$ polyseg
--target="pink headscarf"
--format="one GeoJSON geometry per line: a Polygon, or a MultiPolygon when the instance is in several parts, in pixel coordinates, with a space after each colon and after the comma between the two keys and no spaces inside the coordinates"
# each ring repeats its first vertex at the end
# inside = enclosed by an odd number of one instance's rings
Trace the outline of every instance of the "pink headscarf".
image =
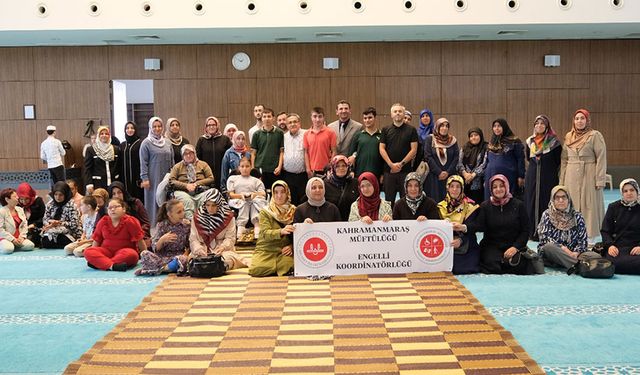
{"type": "Polygon", "coordinates": [[[498,174],[493,176],[490,180],[489,185],[491,195],[490,198],[492,205],[497,206],[502,206],[507,204],[511,199],[513,197],[510,191],[509,181],[508,181],[507,177],[501,174],[498,174]],[[496,198],[493,194],[493,182],[498,179],[504,183],[506,192],[504,198],[496,198]]]}

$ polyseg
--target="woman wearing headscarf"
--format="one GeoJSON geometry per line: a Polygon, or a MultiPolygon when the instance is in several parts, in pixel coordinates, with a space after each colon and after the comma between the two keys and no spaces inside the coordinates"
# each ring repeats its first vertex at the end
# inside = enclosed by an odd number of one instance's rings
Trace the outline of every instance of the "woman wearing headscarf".
{"type": "Polygon", "coordinates": [[[325,199],[325,185],[323,180],[318,177],[313,177],[307,181],[305,192],[306,190],[307,201],[296,208],[293,221],[295,223],[334,222],[341,221],[340,211],[336,205],[330,202],[325,199]]]}
{"type": "Polygon", "coordinates": [[[54,185],[51,195],[52,199],[47,203],[43,220],[42,237],[42,248],[62,248],[80,238],[82,234],[82,227],[80,219],[80,215],[72,199],[71,190],[66,182],[60,181],[54,185]]]}
{"type": "Polygon", "coordinates": [[[441,118],[436,121],[433,134],[427,137],[424,143],[424,160],[429,164],[429,171],[425,183],[425,190],[435,201],[439,201],[443,199],[446,193],[446,182],[449,176],[457,173],[457,169],[459,156],[459,147],[456,139],[453,135],[449,133],[450,125],[449,121],[445,118],[441,118]]]}
{"type": "Polygon", "coordinates": [[[121,173],[121,179],[124,183],[126,190],[131,196],[139,199],[144,202],[144,191],[140,186],[141,182],[140,173],[140,148],[142,141],[137,134],[137,126],[134,122],[130,121],[125,124],[125,141],[120,144],[120,160],[122,164],[121,173]]]}
{"type": "Polygon", "coordinates": [[[323,179],[325,184],[325,196],[326,200],[336,205],[340,212],[341,221],[348,221],[350,211],[352,203],[355,202],[359,194],[357,180],[352,177],[349,163],[347,157],[341,155],[337,155],[332,158],[330,165],[330,169],[327,174],[323,179]]]}
{"type": "Polygon", "coordinates": [[[151,225],[155,227],[155,221],[157,214],[158,206],[155,197],[158,186],[171,169],[174,164],[174,159],[173,150],[171,144],[164,136],[165,129],[164,124],[159,117],[153,117],[148,121],[149,129],[148,137],[142,141],[140,148],[140,174],[142,182],[141,187],[145,189],[144,196],[145,207],[151,219],[151,225]]]}
{"type": "Polygon", "coordinates": [[[245,133],[242,131],[237,131],[233,133],[232,146],[227,149],[222,159],[221,168],[221,179],[220,183],[224,193],[226,190],[227,181],[232,171],[237,170],[239,166],[240,159],[245,158],[251,160],[251,156],[250,147],[247,146],[246,137],[245,133]]]}
{"type": "Polygon", "coordinates": [[[234,133],[238,131],[238,129],[236,125],[232,123],[228,123],[224,128],[223,133],[225,135],[230,139],[233,140],[233,137],[234,133]]]}
{"type": "Polygon", "coordinates": [[[579,109],[574,113],[572,130],[566,134],[561,159],[561,166],[559,183],[567,187],[572,198],[576,210],[581,212],[585,219],[590,244],[595,243],[595,238],[599,233],[601,224],[604,217],[604,200],[603,191],[605,184],[607,164],[606,157],[606,146],[603,135],[591,127],[590,113],[585,109],[579,109]]]}
{"type": "Polygon", "coordinates": [[[539,237],[538,252],[543,258],[546,265],[552,267],[562,267],[569,270],[576,262],[579,254],[587,251],[587,238],[586,225],[582,214],[574,209],[572,201],[567,188],[561,185],[557,185],[551,191],[548,209],[543,212],[537,231],[539,237]]]}
{"type": "Polygon", "coordinates": [[[528,225],[528,220],[524,204],[519,200],[513,197],[510,192],[509,181],[505,175],[497,174],[490,179],[488,184],[491,197],[480,205],[480,209],[476,217],[465,224],[454,223],[453,230],[464,232],[485,232],[480,245],[480,272],[490,274],[518,274],[523,275],[536,273],[531,260],[527,257],[528,225]]]}
{"type": "Polygon", "coordinates": [[[521,140],[514,135],[505,119],[499,118],[494,121],[492,125],[492,135],[491,140],[488,146],[487,161],[485,172],[484,200],[488,200],[492,194],[488,182],[494,175],[501,174],[507,178],[512,189],[521,189],[524,185],[525,170],[524,153],[524,146],[521,140]]]}
{"type": "Polygon", "coordinates": [[[214,187],[220,190],[221,188],[221,172],[222,160],[225,153],[232,146],[232,142],[227,136],[222,134],[220,130],[220,121],[215,117],[211,116],[206,119],[205,124],[204,133],[198,140],[196,146],[196,154],[199,159],[207,163],[211,168],[214,178],[214,187]]]}
{"type": "Polygon", "coordinates": [[[541,215],[549,204],[551,189],[558,184],[562,149],[560,142],[550,125],[548,117],[544,115],[538,115],[534,122],[534,129],[533,134],[526,141],[526,150],[525,154],[529,162],[525,179],[525,202],[529,218],[530,226],[529,238],[535,241],[538,240],[537,230],[541,215]]]}
{"type": "MultiPolygon", "coordinates": [[[[478,205],[464,194],[464,179],[458,175],[453,175],[448,178],[446,186],[447,192],[444,200],[438,203],[438,207],[440,215],[443,219],[456,224],[464,224],[468,220],[472,220],[477,213],[478,205]]],[[[454,257],[453,274],[467,274],[479,272],[480,252],[479,246],[474,232],[470,232],[454,231],[454,239],[452,245],[454,252],[454,257]]]]}
{"type": "Polygon", "coordinates": [[[487,161],[487,149],[488,144],[484,139],[483,131],[478,127],[474,127],[468,130],[468,141],[460,151],[459,159],[457,168],[458,174],[462,176],[464,180],[464,194],[475,202],[480,204],[484,199],[484,178],[487,161]]]}
{"type": "Polygon", "coordinates": [[[151,238],[150,231],[150,220],[143,203],[138,199],[131,196],[126,190],[122,182],[116,181],[109,186],[108,191],[111,198],[118,198],[123,200],[127,205],[126,213],[138,220],[144,233],[145,233],[144,238],[148,248],[151,244],[150,239],[151,238]]]}
{"type": "Polygon", "coordinates": [[[276,275],[281,276],[293,273],[293,233],[295,229],[293,225],[294,214],[296,207],[291,204],[291,196],[288,185],[284,181],[278,180],[272,184],[272,196],[268,206],[261,210],[259,219],[260,233],[249,268],[249,275],[257,277],[276,275]]]}
{"type": "Polygon", "coordinates": [[[100,126],[97,131],[98,136],[92,147],[88,148],[84,160],[84,178],[87,194],[91,194],[95,188],[106,188],[113,182],[120,178],[118,154],[119,150],[118,146],[112,146],[110,128],[107,126],[100,126]]]}
{"type": "Polygon", "coordinates": [[[45,211],[45,204],[42,198],[38,197],[36,191],[27,183],[23,181],[16,190],[19,201],[18,205],[23,208],[28,225],[28,231],[27,238],[34,243],[36,247],[40,247],[41,241],[40,231],[43,225],[43,219],[45,211]]]}
{"type": "Polygon", "coordinates": [[[623,180],[620,184],[621,199],[610,204],[606,212],[601,231],[604,248],[607,253],[607,259],[611,260],[615,266],[615,272],[621,274],[640,274],[640,202],[639,193],[640,189],[638,183],[633,178],[628,178],[623,180]]]}
{"type": "Polygon", "coordinates": [[[213,184],[214,177],[210,168],[207,163],[198,159],[195,152],[193,145],[187,144],[182,147],[182,160],[171,168],[169,180],[169,184],[174,191],[175,198],[183,202],[185,209],[185,214],[187,219],[191,219],[195,211],[204,201],[205,193],[213,184]]]}
{"type": "Polygon", "coordinates": [[[434,123],[434,117],[432,112],[428,109],[423,109],[420,113],[419,121],[418,134],[418,146],[416,156],[413,161],[414,170],[416,170],[420,164],[424,159],[424,147],[423,145],[426,138],[433,133],[434,123]]]}
{"type": "Polygon", "coordinates": [[[386,222],[391,220],[393,214],[391,205],[388,201],[380,199],[380,188],[376,176],[370,172],[364,172],[358,177],[359,196],[356,201],[352,203],[349,217],[349,221],[361,221],[368,224],[374,223],[372,221],[382,220],[386,222]]]}
{"type": "Polygon", "coordinates": [[[393,208],[392,220],[414,220],[423,221],[427,219],[432,219],[437,220],[441,219],[436,202],[425,194],[422,188],[421,176],[415,172],[410,172],[406,177],[404,183],[406,196],[397,201],[393,208]]]}
{"type": "Polygon", "coordinates": [[[174,158],[174,164],[176,164],[182,160],[181,150],[183,145],[190,144],[189,140],[182,136],[181,131],[181,125],[180,121],[176,118],[170,118],[167,120],[168,128],[164,136],[170,141],[173,150],[174,158]]]}
{"type": "Polygon", "coordinates": [[[227,270],[248,267],[249,261],[235,252],[236,228],[235,220],[233,210],[231,209],[222,195],[216,188],[207,190],[203,199],[203,203],[196,211],[192,220],[190,236],[189,237],[191,253],[191,257],[202,257],[213,254],[221,255],[224,261],[227,270]]]}

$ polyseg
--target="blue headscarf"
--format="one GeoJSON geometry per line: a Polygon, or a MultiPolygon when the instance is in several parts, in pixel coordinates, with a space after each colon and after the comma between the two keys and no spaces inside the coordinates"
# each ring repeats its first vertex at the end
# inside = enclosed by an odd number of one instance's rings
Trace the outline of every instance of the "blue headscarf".
{"type": "Polygon", "coordinates": [[[420,112],[419,119],[419,126],[418,133],[420,140],[421,143],[423,143],[427,136],[432,134],[433,133],[434,125],[434,117],[432,112],[428,109],[424,109],[420,112]],[[430,119],[430,123],[428,124],[423,124],[421,118],[422,120],[422,116],[426,113],[429,115],[430,119]]]}

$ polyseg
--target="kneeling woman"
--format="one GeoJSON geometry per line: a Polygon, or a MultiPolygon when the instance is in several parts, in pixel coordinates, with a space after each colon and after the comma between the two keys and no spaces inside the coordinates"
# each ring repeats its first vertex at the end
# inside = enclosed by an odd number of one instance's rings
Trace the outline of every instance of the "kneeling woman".
{"type": "Polygon", "coordinates": [[[140,255],[142,268],[137,269],[135,275],[157,275],[164,273],[183,272],[188,259],[190,227],[189,221],[185,220],[185,209],[183,203],[176,199],[171,199],[163,204],[159,210],[155,235],[152,240],[152,250],[143,251],[140,255]]]}
{"type": "Polygon", "coordinates": [[[191,253],[191,257],[202,257],[213,254],[221,255],[224,261],[227,270],[248,267],[248,261],[235,252],[236,228],[234,213],[218,189],[212,188],[203,193],[202,200],[203,204],[195,210],[191,226],[191,231],[189,238],[191,253]]]}
{"type": "Polygon", "coordinates": [[[293,273],[293,256],[292,235],[294,231],[293,221],[295,206],[291,204],[291,194],[288,186],[284,181],[278,180],[272,184],[272,196],[268,206],[261,210],[259,216],[260,232],[249,270],[249,275],[258,277],[276,275],[281,276],[293,273]]]}
{"type": "Polygon", "coordinates": [[[542,214],[537,231],[539,238],[538,252],[543,258],[546,265],[552,267],[562,267],[568,269],[572,267],[577,261],[578,255],[583,252],[587,251],[587,245],[588,241],[585,220],[581,213],[575,210],[567,188],[561,185],[557,185],[551,191],[551,196],[548,208],[542,214]]]}
{"type": "Polygon", "coordinates": [[[621,181],[620,188],[622,196],[621,200],[612,203],[608,206],[602,226],[601,231],[604,246],[607,251],[607,259],[611,260],[615,265],[615,272],[622,274],[640,274],[640,215],[639,184],[633,179],[629,178],[621,181]]]}
{"type": "MultiPolygon", "coordinates": [[[[464,195],[464,181],[462,176],[454,175],[449,177],[446,183],[446,192],[445,199],[437,204],[442,218],[456,224],[456,228],[473,218],[477,213],[478,205],[464,195]]],[[[480,253],[480,249],[474,232],[454,231],[454,239],[452,244],[454,249],[454,257],[453,274],[467,274],[479,272],[480,253]]]]}
{"type": "Polygon", "coordinates": [[[427,219],[432,219],[437,220],[441,219],[437,206],[435,201],[426,195],[422,189],[421,176],[415,172],[407,173],[404,183],[406,195],[395,203],[393,207],[393,220],[412,220],[423,221],[427,219]]]}
{"type": "Polygon", "coordinates": [[[390,203],[380,198],[380,190],[378,181],[374,174],[370,172],[363,172],[358,179],[358,183],[360,195],[355,202],[351,205],[351,209],[349,217],[349,221],[361,221],[365,223],[370,224],[380,219],[385,222],[391,220],[392,216],[392,211],[390,203]]]}
{"type": "MultiPolygon", "coordinates": [[[[527,251],[528,231],[528,218],[524,204],[519,200],[513,198],[509,191],[509,181],[504,175],[498,174],[491,178],[488,184],[490,195],[490,199],[482,203],[477,216],[466,225],[461,228],[473,232],[484,232],[484,236],[480,244],[481,251],[480,258],[480,272],[491,274],[502,274],[506,273],[523,275],[536,273],[530,260],[521,255],[527,251]]],[[[455,231],[461,227],[454,226],[455,231]]]]}
{"type": "Polygon", "coordinates": [[[306,186],[306,191],[307,201],[296,208],[293,223],[299,223],[330,222],[341,221],[340,211],[336,205],[325,200],[325,185],[323,180],[317,177],[309,179],[306,186]]]}
{"type": "Polygon", "coordinates": [[[133,267],[137,264],[139,257],[139,251],[145,251],[147,249],[144,239],[144,234],[138,220],[131,216],[126,214],[127,209],[126,204],[121,198],[113,198],[108,202],[107,209],[108,215],[103,217],[98,223],[92,235],[93,241],[93,245],[85,250],[84,255],[89,267],[102,270],[125,271],[129,268],[133,267]]]}

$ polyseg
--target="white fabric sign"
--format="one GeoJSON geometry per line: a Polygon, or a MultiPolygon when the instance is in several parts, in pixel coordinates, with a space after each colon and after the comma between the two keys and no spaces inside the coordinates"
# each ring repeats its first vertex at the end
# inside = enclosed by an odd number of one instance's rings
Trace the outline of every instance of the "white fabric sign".
{"type": "Polygon", "coordinates": [[[411,220],[398,220],[387,222],[377,221],[370,225],[360,222],[337,222],[306,224],[296,224],[294,235],[294,264],[295,276],[324,275],[391,274],[418,272],[428,272],[451,271],[453,266],[453,249],[451,245],[453,234],[451,222],[441,220],[429,220],[422,222],[411,220]]]}

